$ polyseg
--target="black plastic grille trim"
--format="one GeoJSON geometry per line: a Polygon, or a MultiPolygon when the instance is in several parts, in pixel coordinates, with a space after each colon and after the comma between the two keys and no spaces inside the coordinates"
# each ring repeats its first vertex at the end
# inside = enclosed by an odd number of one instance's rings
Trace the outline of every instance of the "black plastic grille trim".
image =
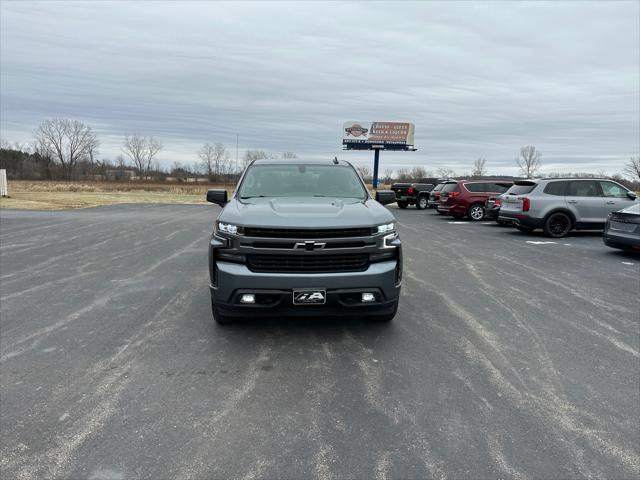
{"type": "Polygon", "coordinates": [[[245,236],[250,237],[283,238],[309,239],[324,238],[339,238],[350,237],[369,236],[373,234],[373,230],[369,227],[357,228],[349,228],[341,229],[337,228],[329,229],[290,229],[250,227],[245,227],[244,232],[245,236]]]}
{"type": "Polygon", "coordinates": [[[247,265],[250,270],[257,272],[284,273],[294,273],[298,272],[315,273],[340,272],[352,272],[363,271],[367,269],[369,264],[369,254],[330,255],[304,254],[296,255],[247,255],[247,265]]]}

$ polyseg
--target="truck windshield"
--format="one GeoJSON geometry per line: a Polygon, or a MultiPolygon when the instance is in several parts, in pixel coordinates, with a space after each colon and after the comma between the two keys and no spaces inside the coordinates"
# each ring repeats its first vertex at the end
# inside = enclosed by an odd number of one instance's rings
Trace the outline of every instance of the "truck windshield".
{"type": "Polygon", "coordinates": [[[366,191],[355,171],[351,167],[339,165],[276,164],[278,165],[253,165],[247,170],[239,190],[239,195],[241,199],[260,197],[324,197],[365,199],[367,195],[366,191]]]}

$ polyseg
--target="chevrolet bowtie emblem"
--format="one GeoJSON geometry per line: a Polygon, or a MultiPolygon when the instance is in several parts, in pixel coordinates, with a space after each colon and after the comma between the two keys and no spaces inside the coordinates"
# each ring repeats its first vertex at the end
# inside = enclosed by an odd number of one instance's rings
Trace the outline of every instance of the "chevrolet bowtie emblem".
{"type": "Polygon", "coordinates": [[[316,249],[321,249],[325,247],[327,243],[318,243],[314,241],[304,241],[306,242],[301,242],[295,243],[294,248],[295,249],[303,248],[308,251],[312,251],[316,249]]]}

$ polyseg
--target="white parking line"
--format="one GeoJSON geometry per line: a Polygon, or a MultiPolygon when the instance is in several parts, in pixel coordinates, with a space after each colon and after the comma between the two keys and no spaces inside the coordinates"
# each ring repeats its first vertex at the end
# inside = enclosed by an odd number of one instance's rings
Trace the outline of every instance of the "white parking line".
{"type": "Polygon", "coordinates": [[[466,224],[469,222],[459,221],[451,221],[447,223],[451,224],[466,224]]]}
{"type": "Polygon", "coordinates": [[[526,241],[526,243],[538,245],[551,244],[555,244],[558,242],[550,241],[526,241]]]}
{"type": "Polygon", "coordinates": [[[621,263],[627,265],[635,265],[635,263],[631,262],[622,261],[621,263]]]}

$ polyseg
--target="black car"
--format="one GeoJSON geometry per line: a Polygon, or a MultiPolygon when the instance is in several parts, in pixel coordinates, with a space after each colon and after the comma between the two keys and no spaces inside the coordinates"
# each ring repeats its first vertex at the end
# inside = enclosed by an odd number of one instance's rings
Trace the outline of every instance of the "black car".
{"type": "Polygon", "coordinates": [[[378,321],[390,321],[397,311],[400,294],[402,269],[401,244],[392,213],[380,203],[395,202],[395,193],[378,191],[374,200],[351,163],[340,161],[302,161],[294,159],[261,159],[251,163],[244,172],[233,195],[229,198],[226,190],[208,190],[206,199],[223,207],[217,219],[209,247],[210,287],[213,315],[217,323],[228,323],[239,317],[280,316],[365,316],[378,321]]]}
{"type": "Polygon", "coordinates": [[[440,193],[442,189],[447,182],[442,182],[437,184],[429,194],[427,206],[429,208],[437,208],[440,198],[440,193]]]}
{"type": "Polygon", "coordinates": [[[640,251],[640,203],[635,201],[632,205],[621,210],[610,213],[606,221],[603,239],[604,243],[608,246],[614,248],[640,251]]]}
{"type": "Polygon", "coordinates": [[[503,199],[502,195],[493,195],[488,198],[485,204],[484,219],[487,220],[496,220],[500,224],[505,226],[506,222],[499,219],[499,214],[503,199]]]}

